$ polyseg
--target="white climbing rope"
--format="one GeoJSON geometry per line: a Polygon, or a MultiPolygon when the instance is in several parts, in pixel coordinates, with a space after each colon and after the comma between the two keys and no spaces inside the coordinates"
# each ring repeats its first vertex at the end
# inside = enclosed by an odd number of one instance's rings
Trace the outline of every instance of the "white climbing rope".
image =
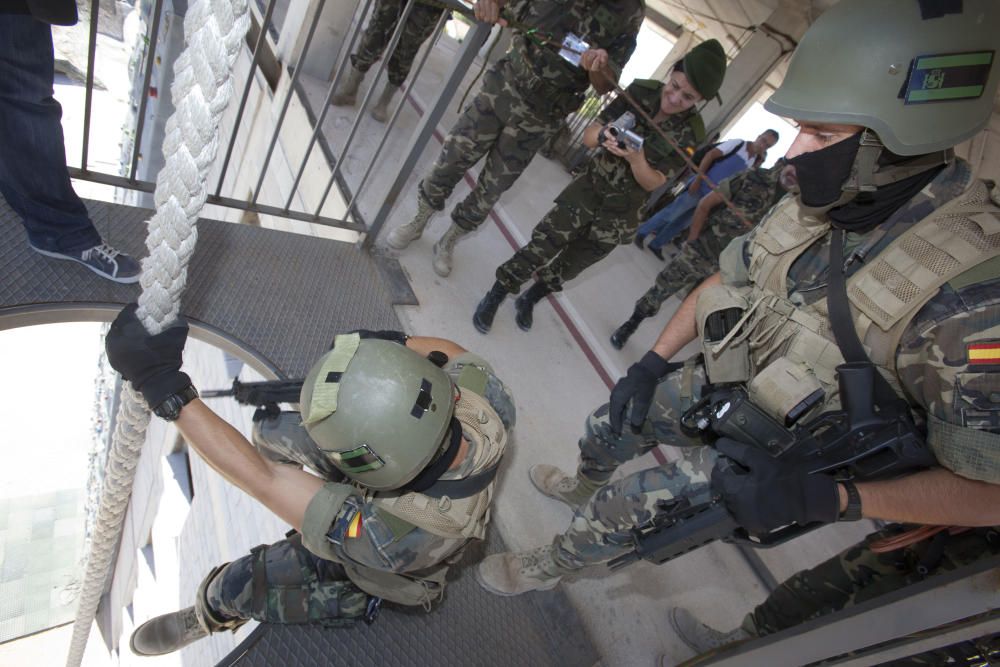
{"type": "MultiPolygon", "coordinates": [[[[159,333],[177,318],[188,266],[197,238],[195,224],[206,199],[206,178],[218,148],[218,125],[232,95],[231,71],[249,26],[247,0],[193,0],[183,21],[186,47],[174,64],[175,81],[170,89],[176,110],[166,123],[164,146],[165,164],[158,176],[154,197],[157,210],[148,223],[147,256],[143,261],[138,316],[149,333],[159,333]]],[[[66,667],[80,666],[130,498],[134,475],[150,414],[140,395],[126,382],[123,391],[87,563],[66,667]]]]}

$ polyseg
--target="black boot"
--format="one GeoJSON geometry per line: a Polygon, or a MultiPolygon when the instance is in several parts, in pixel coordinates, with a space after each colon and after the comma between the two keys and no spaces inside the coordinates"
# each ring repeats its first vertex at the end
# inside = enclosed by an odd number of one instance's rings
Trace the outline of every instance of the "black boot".
{"type": "Polygon", "coordinates": [[[646,316],[634,311],[630,318],[621,325],[612,335],[610,339],[612,346],[616,349],[622,349],[627,341],[636,330],[640,323],[644,320],[646,316]]]}
{"type": "Polygon", "coordinates": [[[535,282],[528,291],[519,296],[515,303],[515,307],[516,315],[515,320],[519,328],[524,331],[529,331],[533,323],[533,308],[542,298],[551,292],[550,288],[540,282],[535,282]]]}
{"type": "Polygon", "coordinates": [[[476,329],[481,333],[485,334],[490,331],[495,315],[499,306],[509,293],[505,287],[498,281],[496,281],[485,296],[478,304],[473,317],[473,323],[476,329]]]}

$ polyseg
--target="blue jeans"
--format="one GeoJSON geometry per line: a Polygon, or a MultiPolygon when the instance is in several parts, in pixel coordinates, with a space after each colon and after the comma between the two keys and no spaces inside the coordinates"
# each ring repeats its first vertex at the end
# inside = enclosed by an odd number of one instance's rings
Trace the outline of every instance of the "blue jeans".
{"type": "Polygon", "coordinates": [[[31,244],[39,249],[62,252],[78,252],[101,243],[100,236],[90,219],[83,203],[73,190],[66,164],[60,105],[53,98],[54,61],[50,26],[27,15],[0,14],[0,191],[9,204],[21,217],[31,244]]]}
{"type": "Polygon", "coordinates": [[[700,196],[691,196],[686,189],[682,194],[678,195],[675,200],[652,216],[638,228],[638,235],[642,237],[655,234],[654,240],[647,245],[651,249],[659,249],[664,245],[690,226],[695,208],[700,200],[700,196]]]}

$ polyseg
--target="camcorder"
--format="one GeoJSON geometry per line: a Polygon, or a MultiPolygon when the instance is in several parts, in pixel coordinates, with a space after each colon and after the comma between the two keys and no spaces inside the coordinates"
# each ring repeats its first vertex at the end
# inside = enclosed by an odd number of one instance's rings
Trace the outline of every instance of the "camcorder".
{"type": "Polygon", "coordinates": [[[617,144],[620,149],[630,148],[632,150],[638,150],[643,147],[644,139],[633,131],[636,121],[633,112],[625,112],[618,118],[603,129],[599,137],[599,141],[603,144],[606,139],[611,138],[615,139],[617,144]]]}

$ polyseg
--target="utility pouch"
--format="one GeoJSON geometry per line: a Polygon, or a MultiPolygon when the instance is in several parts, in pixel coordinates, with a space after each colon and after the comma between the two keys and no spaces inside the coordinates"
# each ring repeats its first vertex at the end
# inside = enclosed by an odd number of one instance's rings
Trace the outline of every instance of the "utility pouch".
{"type": "Polygon", "coordinates": [[[741,319],[747,307],[745,295],[746,290],[722,285],[706,289],[699,297],[696,308],[696,320],[703,350],[705,367],[708,380],[711,384],[740,383],[748,381],[751,376],[749,344],[746,339],[737,339],[725,340],[741,319]]]}
{"type": "Polygon", "coordinates": [[[819,381],[813,372],[803,364],[796,363],[783,356],[759,372],[748,385],[748,391],[751,402],[788,428],[818,407],[823,408],[825,393],[819,381]]]}

